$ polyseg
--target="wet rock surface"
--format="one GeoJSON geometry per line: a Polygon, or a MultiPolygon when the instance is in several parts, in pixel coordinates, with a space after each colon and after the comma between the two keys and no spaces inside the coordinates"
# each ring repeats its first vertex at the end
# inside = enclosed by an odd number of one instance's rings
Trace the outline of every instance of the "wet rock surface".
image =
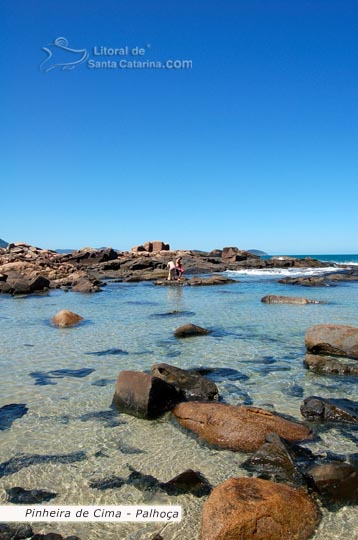
{"type": "Polygon", "coordinates": [[[280,540],[285,539],[306,540],[312,536],[320,520],[320,514],[316,505],[308,495],[302,490],[295,489],[289,486],[255,478],[231,478],[215,488],[204,505],[201,526],[201,540],[232,540],[236,539],[245,540],[280,540]]]}
{"type": "Polygon", "coordinates": [[[296,463],[294,457],[291,453],[289,448],[279,436],[274,433],[269,433],[266,437],[264,444],[247,460],[241,466],[247,470],[254,473],[262,478],[271,480],[277,482],[282,482],[287,483],[295,487],[299,487],[306,486],[306,481],[303,476],[296,463]]]}
{"type": "Polygon", "coordinates": [[[330,399],[314,396],[310,396],[304,400],[303,404],[301,407],[301,414],[310,421],[342,422],[347,423],[358,424],[358,402],[354,402],[350,400],[342,398],[340,399],[330,399]]]}
{"type": "Polygon", "coordinates": [[[152,365],[151,370],[152,375],[162,379],[175,387],[178,393],[182,394],[184,400],[193,401],[193,400],[198,401],[218,400],[219,396],[218,388],[215,383],[198,374],[192,374],[187,371],[165,363],[152,365]]]}
{"type": "Polygon", "coordinates": [[[312,467],[308,472],[308,476],[323,502],[327,504],[358,504],[358,472],[355,467],[348,463],[333,462],[327,464],[319,465],[312,467]]]}
{"type": "Polygon", "coordinates": [[[267,435],[273,432],[287,440],[294,442],[310,438],[312,433],[306,426],[289,421],[277,415],[262,409],[246,406],[235,406],[217,403],[186,402],[178,404],[173,410],[173,414],[182,427],[189,429],[197,434],[208,443],[224,448],[236,451],[253,452],[263,444],[267,435]]]}
{"type": "Polygon", "coordinates": [[[180,338],[185,338],[197,336],[201,336],[205,335],[210,334],[210,331],[194,324],[186,324],[176,329],[174,333],[175,337],[180,338]]]}
{"type": "Polygon", "coordinates": [[[174,405],[180,401],[181,397],[176,388],[163,380],[143,372],[131,371],[121,371],[118,376],[113,400],[113,404],[118,411],[141,418],[152,419],[157,417],[172,409],[174,405]]]}

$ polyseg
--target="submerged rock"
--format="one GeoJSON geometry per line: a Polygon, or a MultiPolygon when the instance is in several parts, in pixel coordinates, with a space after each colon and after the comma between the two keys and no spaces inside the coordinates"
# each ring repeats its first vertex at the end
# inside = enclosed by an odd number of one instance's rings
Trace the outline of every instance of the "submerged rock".
{"type": "Polygon", "coordinates": [[[40,504],[45,501],[49,501],[57,496],[57,493],[37,489],[27,490],[21,487],[13,487],[5,490],[7,494],[7,499],[10,503],[17,504],[40,504]]]}
{"type": "Polygon", "coordinates": [[[292,422],[265,410],[248,406],[235,406],[217,403],[188,402],[179,404],[173,409],[173,413],[180,425],[196,433],[203,439],[212,444],[235,451],[252,452],[258,449],[265,441],[266,436],[272,432],[287,440],[294,442],[311,438],[311,432],[306,426],[292,422]]]}
{"type": "Polygon", "coordinates": [[[131,371],[121,371],[118,376],[116,384],[115,393],[113,399],[113,403],[119,411],[128,414],[142,418],[151,419],[156,418],[172,408],[181,399],[180,395],[174,387],[163,380],[143,372],[131,371]]]}
{"type": "Polygon", "coordinates": [[[272,295],[267,295],[261,299],[261,302],[271,304],[296,304],[300,305],[313,304],[319,304],[320,302],[321,301],[315,300],[307,299],[303,297],[292,297],[272,295]]]}
{"type": "Polygon", "coordinates": [[[43,455],[33,454],[35,455],[20,454],[15,456],[9,460],[0,464],[0,478],[3,477],[8,476],[17,472],[26,467],[39,464],[48,463],[57,463],[66,464],[81,461],[87,458],[86,453],[82,451],[79,451],[68,454],[50,455],[43,455]]]}
{"type": "Polygon", "coordinates": [[[194,471],[190,469],[184,471],[167,482],[163,482],[151,475],[145,474],[129,466],[131,473],[127,479],[120,477],[113,476],[98,480],[90,481],[90,487],[103,491],[103,490],[120,488],[124,485],[130,485],[142,491],[163,491],[169,495],[174,496],[182,494],[191,494],[197,497],[201,497],[207,495],[211,492],[212,487],[205,477],[198,471],[194,471]]]}
{"type": "Polygon", "coordinates": [[[196,400],[197,401],[218,400],[219,396],[218,389],[215,383],[200,375],[191,374],[190,372],[165,363],[152,365],[151,369],[152,375],[161,379],[174,386],[178,392],[182,394],[184,399],[190,401],[196,400]]]}
{"type": "Polygon", "coordinates": [[[284,539],[305,540],[312,536],[320,520],[320,514],[316,505],[308,495],[302,490],[298,490],[283,484],[279,484],[256,478],[231,478],[215,488],[204,505],[201,526],[201,540],[280,540],[284,539]]]}
{"type": "Polygon", "coordinates": [[[358,403],[347,399],[328,399],[315,396],[310,396],[304,400],[303,404],[301,407],[301,414],[310,421],[316,421],[339,422],[358,424],[358,403]]]}
{"type": "Polygon", "coordinates": [[[174,333],[175,337],[179,338],[183,338],[195,336],[206,335],[210,333],[210,331],[194,324],[186,324],[176,329],[174,333]]]}
{"type": "Polygon", "coordinates": [[[0,408],[0,431],[8,429],[12,426],[13,422],[18,419],[25,415],[28,411],[28,407],[24,404],[7,404],[0,408]]]}
{"type": "Polygon", "coordinates": [[[62,310],[56,314],[52,319],[52,322],[55,326],[60,327],[69,327],[74,326],[78,324],[83,320],[85,320],[81,316],[68,310],[62,310]]]}

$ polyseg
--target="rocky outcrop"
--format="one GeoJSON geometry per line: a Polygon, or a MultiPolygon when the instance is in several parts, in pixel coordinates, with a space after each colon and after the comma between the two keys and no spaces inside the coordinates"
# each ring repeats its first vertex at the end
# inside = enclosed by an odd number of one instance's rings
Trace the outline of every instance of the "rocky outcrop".
{"type": "Polygon", "coordinates": [[[192,401],[205,401],[218,400],[219,396],[218,389],[215,383],[204,377],[199,375],[193,374],[187,371],[165,363],[152,365],[151,371],[153,376],[161,379],[175,387],[179,394],[181,394],[183,400],[192,401]]]}
{"type": "Polygon", "coordinates": [[[310,421],[342,422],[347,423],[358,424],[358,403],[347,399],[328,399],[315,396],[312,396],[305,399],[301,407],[301,414],[310,421]]]}
{"type": "Polygon", "coordinates": [[[304,425],[287,420],[266,410],[248,406],[235,406],[217,403],[186,402],[178,404],[172,411],[181,426],[194,432],[207,442],[230,450],[246,452],[254,452],[264,443],[267,435],[272,432],[287,440],[294,442],[310,438],[311,434],[310,430],[304,425]]]}
{"type": "Polygon", "coordinates": [[[215,488],[204,505],[201,527],[200,540],[280,540],[284,539],[305,540],[312,536],[320,519],[320,514],[316,505],[308,495],[302,490],[298,490],[286,485],[255,478],[231,478],[215,488]]]}
{"type": "Polygon", "coordinates": [[[222,261],[229,262],[245,261],[248,259],[259,259],[259,256],[255,255],[252,253],[248,251],[242,250],[240,250],[236,247],[224,247],[221,254],[222,261]]]}
{"type": "Polygon", "coordinates": [[[60,327],[70,327],[74,326],[78,324],[82,321],[85,320],[81,316],[75,313],[68,310],[62,310],[56,314],[52,319],[52,322],[55,326],[60,327]]]}
{"type": "Polygon", "coordinates": [[[307,368],[318,373],[329,373],[358,375],[358,328],[344,325],[324,324],[312,326],[306,333],[305,341],[307,352],[304,363],[307,368]]]}
{"type": "Polygon", "coordinates": [[[192,324],[186,324],[176,329],[174,333],[175,337],[180,338],[185,338],[189,337],[206,335],[210,333],[210,331],[206,329],[196,325],[192,324]]]}
{"type": "Polygon", "coordinates": [[[120,372],[117,379],[113,403],[119,412],[124,413],[141,418],[150,419],[156,418],[173,408],[175,404],[179,402],[181,398],[175,387],[169,384],[160,378],[141,372],[124,370],[120,372]]]}
{"type": "Polygon", "coordinates": [[[300,305],[313,304],[318,304],[321,303],[317,300],[307,299],[303,297],[292,297],[273,295],[267,295],[261,299],[261,302],[269,304],[296,304],[300,305]]]}
{"type": "Polygon", "coordinates": [[[324,503],[329,503],[358,504],[358,473],[352,465],[348,463],[334,462],[331,463],[315,466],[308,471],[308,475],[314,487],[319,494],[324,503]]]}

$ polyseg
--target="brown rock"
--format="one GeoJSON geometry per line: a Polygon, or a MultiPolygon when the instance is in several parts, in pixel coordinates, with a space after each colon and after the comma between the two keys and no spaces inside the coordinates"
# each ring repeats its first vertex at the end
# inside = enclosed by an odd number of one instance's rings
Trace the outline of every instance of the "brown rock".
{"type": "Polygon", "coordinates": [[[322,354],[335,355],[358,359],[358,328],[350,326],[329,324],[322,324],[320,325],[316,325],[308,329],[306,333],[305,340],[307,351],[314,354],[322,354]]]}
{"type": "Polygon", "coordinates": [[[303,490],[298,490],[286,485],[255,478],[231,478],[218,486],[214,489],[205,504],[203,509],[200,540],[306,540],[313,534],[320,518],[319,510],[315,504],[303,490]]]}
{"type": "Polygon", "coordinates": [[[166,244],[164,242],[160,241],[153,241],[152,244],[152,250],[153,252],[157,252],[160,251],[165,250],[166,244]]]}
{"type": "Polygon", "coordinates": [[[187,402],[178,404],[172,412],[182,426],[193,431],[209,443],[228,449],[236,451],[253,452],[263,444],[267,435],[272,432],[289,441],[297,442],[311,437],[311,432],[306,426],[289,421],[277,415],[265,410],[249,406],[235,406],[218,403],[187,402]]]}
{"type": "Polygon", "coordinates": [[[317,300],[313,300],[307,299],[303,297],[292,297],[273,295],[267,295],[261,299],[261,302],[271,304],[297,304],[301,305],[310,304],[318,304],[321,303],[317,300]]]}
{"type": "Polygon", "coordinates": [[[347,423],[358,424],[358,403],[345,398],[335,399],[322,398],[317,396],[311,396],[305,399],[301,407],[301,414],[310,421],[342,422],[347,423]]]}
{"type": "Polygon", "coordinates": [[[172,408],[181,399],[174,387],[163,380],[143,372],[129,371],[120,371],[117,379],[113,403],[120,412],[126,413],[141,418],[152,419],[161,415],[172,408]]]}
{"type": "Polygon", "coordinates": [[[304,365],[310,370],[316,373],[326,374],[327,373],[343,375],[358,375],[358,362],[352,358],[351,360],[346,358],[323,355],[309,354],[307,353],[305,356],[304,365]]]}
{"type": "Polygon", "coordinates": [[[186,324],[176,329],[174,333],[175,337],[179,338],[183,338],[195,336],[206,335],[210,333],[210,331],[199,326],[192,324],[186,324]]]}
{"type": "Polygon", "coordinates": [[[80,323],[83,319],[81,316],[68,310],[62,310],[56,314],[52,319],[52,323],[56,326],[61,327],[69,327],[74,326],[80,323]]]}
{"type": "Polygon", "coordinates": [[[218,275],[214,275],[209,277],[203,278],[196,276],[192,277],[187,283],[187,285],[194,286],[202,286],[223,285],[232,283],[236,283],[239,281],[227,277],[218,275]]]}

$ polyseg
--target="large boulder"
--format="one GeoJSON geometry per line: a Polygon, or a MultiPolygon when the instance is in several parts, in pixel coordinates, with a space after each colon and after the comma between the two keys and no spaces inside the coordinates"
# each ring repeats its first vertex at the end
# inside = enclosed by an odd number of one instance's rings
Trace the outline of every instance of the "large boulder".
{"type": "Polygon", "coordinates": [[[358,403],[347,399],[328,399],[315,396],[310,396],[304,400],[301,410],[302,415],[310,421],[316,421],[339,422],[358,424],[358,403]]]}
{"type": "Polygon", "coordinates": [[[308,352],[312,354],[318,354],[348,357],[358,359],[358,328],[344,325],[326,324],[320,324],[309,328],[305,336],[305,343],[308,352]]]}
{"type": "Polygon", "coordinates": [[[191,323],[182,326],[176,329],[174,333],[175,337],[179,338],[183,338],[204,335],[206,335],[210,333],[210,331],[206,329],[191,323]]]}
{"type": "Polygon", "coordinates": [[[151,369],[152,375],[161,379],[172,385],[177,389],[178,393],[182,394],[184,400],[191,401],[203,401],[218,400],[219,396],[218,389],[215,383],[198,374],[192,374],[187,371],[165,363],[154,364],[151,369]]]}
{"type": "Polygon", "coordinates": [[[308,495],[302,490],[298,490],[286,485],[256,478],[230,478],[215,488],[204,505],[202,517],[200,540],[306,540],[312,536],[320,519],[320,513],[316,505],[308,495]]]}
{"type": "Polygon", "coordinates": [[[196,433],[207,442],[230,450],[248,452],[254,452],[264,443],[267,435],[272,432],[287,440],[295,442],[310,438],[311,434],[310,430],[304,425],[287,420],[266,410],[248,406],[235,406],[217,403],[184,402],[179,404],[173,409],[173,413],[180,425],[196,433]]]}
{"type": "Polygon", "coordinates": [[[358,473],[352,465],[348,463],[336,462],[315,466],[308,471],[308,475],[323,501],[327,503],[345,503],[358,504],[358,473]]]}
{"type": "Polygon", "coordinates": [[[152,419],[158,417],[174,407],[180,400],[180,396],[176,389],[162,379],[143,372],[124,370],[119,373],[116,384],[115,391],[113,398],[113,403],[116,407],[118,411],[141,418],[152,419]]]}
{"type": "Polygon", "coordinates": [[[301,305],[312,304],[316,304],[321,303],[317,300],[315,300],[307,299],[303,297],[291,297],[275,295],[267,295],[261,299],[261,302],[271,304],[296,304],[301,305]]]}
{"type": "Polygon", "coordinates": [[[68,310],[62,310],[59,312],[52,318],[52,322],[55,326],[60,327],[71,327],[76,325],[80,323],[83,319],[84,318],[75,313],[68,310]]]}

